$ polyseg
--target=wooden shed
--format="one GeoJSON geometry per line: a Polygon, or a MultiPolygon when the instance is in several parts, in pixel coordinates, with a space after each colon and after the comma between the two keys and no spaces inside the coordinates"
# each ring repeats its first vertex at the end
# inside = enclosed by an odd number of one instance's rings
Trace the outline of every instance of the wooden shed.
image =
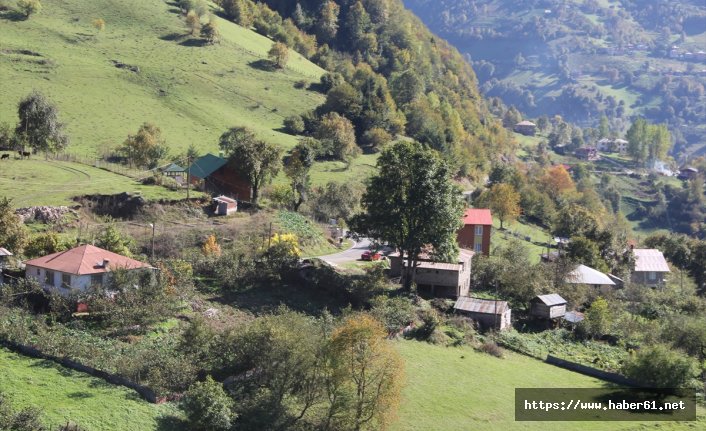
{"type": "Polygon", "coordinates": [[[2,247],[0,247],[0,269],[1,271],[4,267],[5,269],[9,263],[9,260],[13,255],[10,251],[2,247]]]}
{"type": "Polygon", "coordinates": [[[490,329],[503,330],[511,328],[511,310],[506,301],[493,300],[489,300],[467,297],[459,297],[454,306],[454,310],[458,313],[466,316],[477,322],[480,327],[484,329],[490,329]]]}
{"type": "Polygon", "coordinates": [[[237,211],[238,204],[236,200],[223,196],[219,196],[213,199],[216,206],[214,213],[217,215],[229,215],[237,211]]]}
{"type": "Polygon", "coordinates": [[[558,294],[548,294],[546,295],[541,295],[537,296],[530,301],[530,315],[536,317],[547,319],[553,319],[563,317],[566,312],[566,307],[567,301],[558,294]]]}

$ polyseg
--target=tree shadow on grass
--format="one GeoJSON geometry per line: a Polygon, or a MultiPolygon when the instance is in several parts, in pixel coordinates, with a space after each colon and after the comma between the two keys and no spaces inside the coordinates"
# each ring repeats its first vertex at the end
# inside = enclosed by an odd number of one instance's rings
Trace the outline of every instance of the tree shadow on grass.
{"type": "Polygon", "coordinates": [[[271,72],[276,70],[275,64],[272,61],[264,59],[260,59],[260,60],[253,61],[247,64],[251,67],[255,69],[264,71],[271,72]]]}
{"type": "Polygon", "coordinates": [[[79,392],[74,392],[67,394],[68,397],[72,399],[85,399],[94,397],[94,395],[90,393],[82,391],[77,391],[79,392]]]}
{"type": "Polygon", "coordinates": [[[190,38],[188,39],[183,41],[179,43],[179,45],[187,47],[202,47],[207,45],[209,43],[206,40],[197,38],[190,38]]]}
{"type": "Polygon", "coordinates": [[[0,19],[11,21],[15,22],[24,21],[28,19],[29,18],[19,12],[14,10],[6,10],[4,11],[0,11],[0,19]]]}
{"type": "Polygon", "coordinates": [[[181,40],[189,36],[187,34],[179,33],[175,33],[177,32],[173,33],[170,33],[159,37],[160,40],[167,41],[176,41],[181,40]]]}
{"type": "Polygon", "coordinates": [[[186,421],[175,416],[162,416],[157,419],[157,431],[184,431],[188,430],[188,424],[186,421]]]}

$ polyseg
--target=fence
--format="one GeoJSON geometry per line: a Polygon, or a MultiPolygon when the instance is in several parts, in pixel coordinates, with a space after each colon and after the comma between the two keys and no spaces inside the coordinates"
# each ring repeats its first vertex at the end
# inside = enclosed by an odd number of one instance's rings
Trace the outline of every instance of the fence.
{"type": "Polygon", "coordinates": [[[589,376],[620,385],[634,387],[641,387],[642,385],[638,382],[616,373],[608,372],[580,364],[555,357],[549,354],[544,362],[554,365],[589,376]]]}
{"type": "Polygon", "coordinates": [[[71,162],[90,166],[101,169],[138,180],[140,180],[153,174],[153,170],[143,170],[132,168],[122,164],[109,162],[99,158],[93,158],[67,153],[61,153],[50,156],[52,160],[71,162]]]}
{"type": "Polygon", "coordinates": [[[102,371],[67,358],[62,358],[46,354],[35,348],[30,346],[24,345],[7,340],[0,340],[0,344],[18,353],[35,358],[52,361],[57,363],[67,368],[84,373],[104,380],[112,384],[123,386],[136,391],[142,398],[151,403],[159,404],[167,401],[175,396],[165,397],[157,397],[156,393],[149,387],[138,384],[120,376],[102,371]]]}

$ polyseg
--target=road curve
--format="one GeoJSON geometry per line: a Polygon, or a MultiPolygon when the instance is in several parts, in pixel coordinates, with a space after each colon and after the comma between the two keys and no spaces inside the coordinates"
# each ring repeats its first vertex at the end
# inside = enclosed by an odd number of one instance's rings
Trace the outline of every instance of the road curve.
{"type": "Polygon", "coordinates": [[[359,260],[361,255],[364,251],[368,250],[371,244],[370,240],[366,238],[362,238],[356,242],[347,250],[338,253],[317,257],[320,259],[334,266],[349,262],[353,262],[359,260]]]}

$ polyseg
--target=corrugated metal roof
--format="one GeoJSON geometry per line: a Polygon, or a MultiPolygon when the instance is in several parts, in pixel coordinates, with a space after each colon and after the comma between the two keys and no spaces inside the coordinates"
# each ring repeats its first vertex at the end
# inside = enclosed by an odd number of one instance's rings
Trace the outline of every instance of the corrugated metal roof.
{"type": "Polygon", "coordinates": [[[506,301],[487,300],[483,299],[467,297],[459,297],[454,305],[454,309],[485,314],[503,314],[509,307],[506,301]]]}
{"type": "Polygon", "coordinates": [[[558,294],[554,293],[553,294],[539,295],[535,298],[538,299],[546,305],[551,306],[565,304],[568,302],[558,294]]]}
{"type": "Polygon", "coordinates": [[[0,256],[13,256],[13,254],[9,251],[7,249],[0,247],[0,256]]]}
{"type": "Polygon", "coordinates": [[[70,250],[56,253],[26,261],[24,264],[46,269],[77,275],[87,275],[108,272],[112,269],[127,269],[150,268],[148,264],[90,245],[83,245],[70,250]],[[106,259],[109,263],[107,267],[102,266],[106,259]]]}
{"type": "Polygon", "coordinates": [[[536,126],[536,124],[532,122],[527,120],[523,120],[515,125],[516,126],[536,126]]]}
{"type": "Polygon", "coordinates": [[[584,320],[584,314],[576,311],[569,311],[571,312],[566,312],[563,318],[571,323],[578,323],[584,320]]]}
{"type": "MultiPolygon", "coordinates": [[[[476,253],[472,251],[467,249],[460,248],[459,253],[458,264],[461,264],[470,261],[475,254],[476,253]]],[[[432,262],[431,256],[427,253],[423,252],[418,255],[417,260],[418,264],[422,262],[432,262]]],[[[389,254],[388,257],[400,257],[401,254],[398,250],[389,254]]]]}
{"type": "Polygon", "coordinates": [[[661,251],[654,249],[634,249],[633,252],[636,260],[635,263],[635,272],[670,272],[669,267],[661,251]]]}
{"type": "Polygon", "coordinates": [[[492,215],[490,209],[483,209],[469,208],[465,210],[463,218],[464,225],[492,225],[492,215]]]}
{"type": "Polygon", "coordinates": [[[227,163],[226,159],[211,154],[207,154],[194,161],[188,170],[193,177],[204,179],[223,166],[227,163]]]}
{"type": "Polygon", "coordinates": [[[237,204],[237,201],[231,198],[223,196],[219,196],[213,199],[215,201],[228,203],[232,203],[237,204]]]}
{"type": "Polygon", "coordinates": [[[422,261],[417,264],[416,268],[452,271],[460,271],[462,267],[460,264],[437,262],[422,261]]]}
{"type": "Polygon", "coordinates": [[[604,285],[616,285],[606,274],[584,265],[580,265],[568,274],[565,279],[566,282],[572,284],[604,285]]]}
{"type": "Polygon", "coordinates": [[[172,163],[162,170],[164,171],[162,172],[174,172],[176,173],[185,172],[185,168],[182,167],[174,163],[172,163]]]}

